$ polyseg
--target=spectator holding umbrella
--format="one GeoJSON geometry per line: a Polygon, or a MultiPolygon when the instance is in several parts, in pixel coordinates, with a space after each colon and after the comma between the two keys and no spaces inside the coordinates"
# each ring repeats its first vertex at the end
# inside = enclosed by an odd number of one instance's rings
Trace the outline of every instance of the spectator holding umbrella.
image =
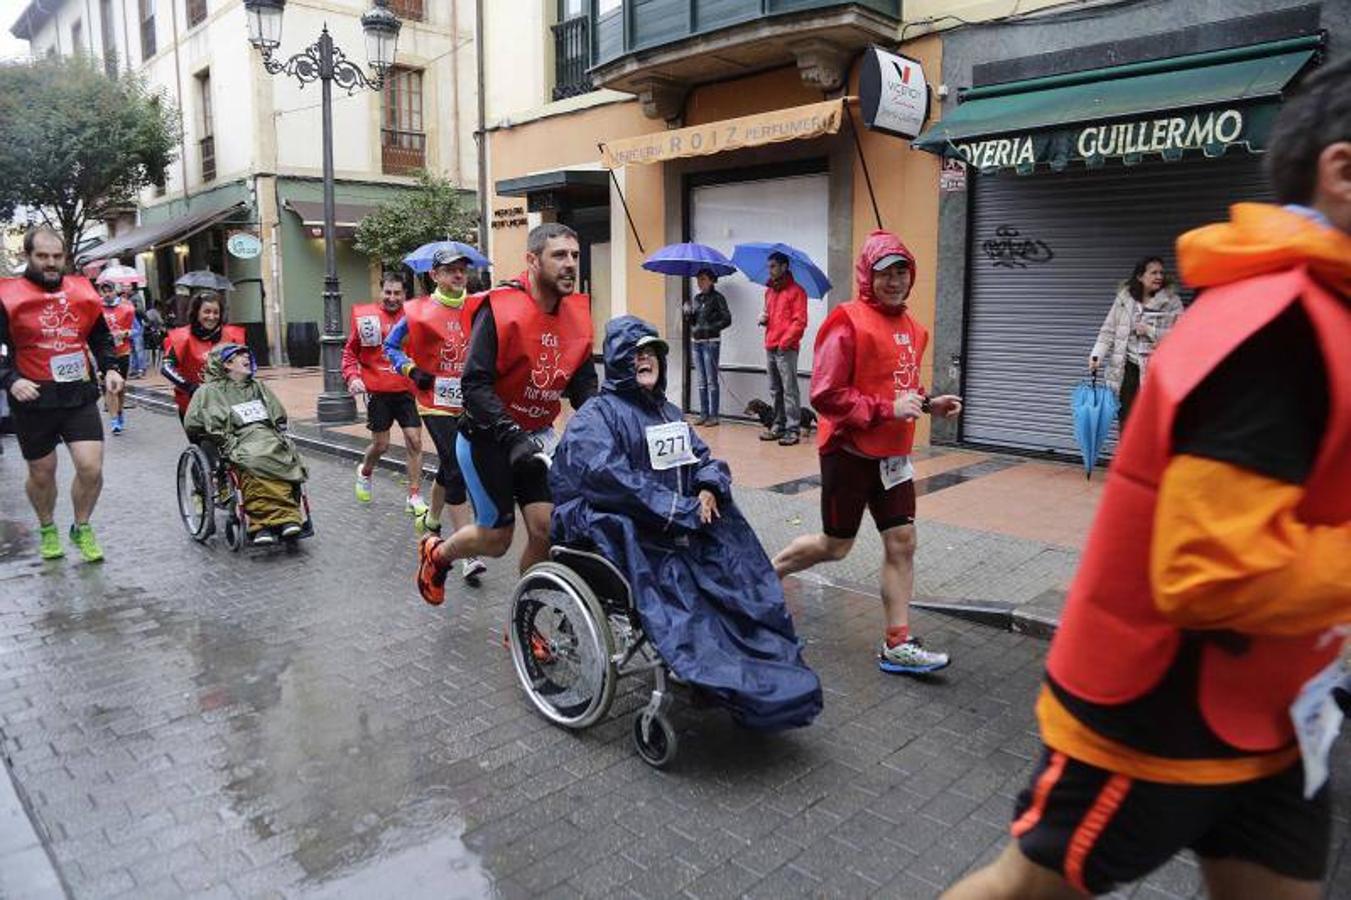
{"type": "Polygon", "coordinates": [[[722,331],[731,325],[732,319],[726,300],[715,288],[717,277],[711,269],[705,268],[697,272],[696,279],[699,291],[684,304],[684,316],[690,332],[697,373],[701,415],[694,424],[714,427],[719,424],[719,362],[722,331]]]}
{"type": "Polygon", "coordinates": [[[1090,355],[1089,369],[1095,373],[1105,365],[1105,381],[1119,397],[1118,418],[1122,429],[1143,378],[1148,358],[1184,310],[1181,301],[1168,283],[1162,258],[1150,256],[1138,261],[1129,279],[1121,285],[1114,301],[1101,327],[1090,355]]]}

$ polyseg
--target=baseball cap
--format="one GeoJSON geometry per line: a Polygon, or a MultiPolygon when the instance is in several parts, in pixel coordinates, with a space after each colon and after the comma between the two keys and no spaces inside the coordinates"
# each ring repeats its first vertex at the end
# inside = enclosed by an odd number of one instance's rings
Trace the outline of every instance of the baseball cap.
{"type": "Polygon", "coordinates": [[[433,257],[433,268],[452,264],[457,261],[462,261],[469,262],[469,256],[450,249],[441,249],[436,251],[433,257]]]}
{"type": "Polygon", "coordinates": [[[655,335],[646,335],[638,340],[635,348],[635,352],[645,347],[651,347],[658,353],[664,356],[668,354],[669,350],[669,345],[662,339],[655,335]]]}
{"type": "Polygon", "coordinates": [[[907,268],[911,268],[912,264],[911,260],[903,254],[896,253],[892,253],[884,256],[875,262],[872,267],[873,272],[882,271],[899,262],[904,263],[907,268]]]}

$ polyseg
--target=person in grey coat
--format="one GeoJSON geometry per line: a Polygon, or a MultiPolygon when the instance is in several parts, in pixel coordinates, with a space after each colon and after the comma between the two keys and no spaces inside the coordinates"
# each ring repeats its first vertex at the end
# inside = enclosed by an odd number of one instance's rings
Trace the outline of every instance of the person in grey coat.
{"type": "Polygon", "coordinates": [[[1104,381],[1119,395],[1118,424],[1122,429],[1144,376],[1150,356],[1184,310],[1181,301],[1167,281],[1163,260],[1158,257],[1147,257],[1137,263],[1129,279],[1121,285],[1098,334],[1089,359],[1089,372],[1103,371],[1104,381]]]}

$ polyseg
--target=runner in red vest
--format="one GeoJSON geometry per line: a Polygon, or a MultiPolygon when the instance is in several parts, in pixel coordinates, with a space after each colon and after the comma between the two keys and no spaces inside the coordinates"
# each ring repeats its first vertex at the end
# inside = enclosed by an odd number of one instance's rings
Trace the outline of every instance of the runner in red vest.
{"type": "MultiPolygon", "coordinates": [[[[462,378],[473,319],[482,297],[467,295],[469,259],[447,247],[434,254],[431,275],[437,286],[430,296],[418,298],[406,305],[404,317],[386,339],[385,350],[396,370],[406,374],[415,385],[417,410],[436,447],[439,463],[430,508],[415,522],[417,529],[438,535],[442,532],[442,509],[449,503],[452,524],[457,530],[472,522],[465,482],[456,452],[456,442],[463,416],[462,378]]],[[[487,566],[476,556],[462,559],[462,576],[474,584],[487,566]]]]}
{"type": "MultiPolygon", "coordinates": [[[[103,306],[102,313],[114,342],[115,368],[124,383],[128,376],[132,352],[132,335],[135,319],[135,306],[118,285],[106,280],[99,280],[98,287],[103,306]]],[[[110,430],[115,435],[120,435],[124,429],[123,406],[124,395],[121,389],[114,391],[105,385],[105,406],[110,418],[110,430]]]]}
{"type": "Polygon", "coordinates": [[[405,290],[400,273],[390,271],[383,276],[381,303],[352,306],[348,338],[342,353],[341,371],[349,392],[354,395],[364,395],[367,412],[367,428],[372,434],[372,440],[357,467],[355,491],[358,502],[369,503],[372,497],[372,477],[375,464],[389,447],[391,426],[397,421],[404,435],[405,465],[409,485],[406,512],[420,518],[428,509],[420,494],[422,446],[421,423],[412,393],[412,384],[407,377],[395,371],[384,349],[384,341],[404,316],[405,290]]]}
{"type": "Polygon", "coordinates": [[[418,587],[424,599],[433,605],[443,603],[445,572],[454,560],[474,556],[502,557],[510,547],[514,529],[514,507],[520,505],[527,532],[527,542],[520,559],[520,571],[547,558],[552,500],[548,483],[547,460],[558,440],[552,426],[561,410],[561,398],[566,395],[574,409],[597,393],[598,381],[592,361],[592,326],[589,297],[575,291],[580,253],[576,232],[560,223],[548,223],[534,228],[527,237],[526,270],[514,281],[487,293],[475,318],[463,380],[467,420],[457,442],[457,454],[474,504],[476,522],[460,529],[444,541],[434,534],[424,537],[419,550],[418,587]]]}
{"type": "Polygon", "coordinates": [[[821,326],[815,343],[811,402],[819,417],[818,445],[820,457],[822,533],[797,538],[773,559],[780,578],[823,562],[843,560],[851,550],[866,506],[882,538],[884,557],[880,584],[885,616],[885,632],[878,654],[879,667],[885,672],[911,674],[931,672],[949,665],[948,654],[925,649],[909,632],[908,609],[913,595],[916,505],[911,454],[916,419],[922,412],[951,417],[961,412],[961,399],[953,395],[926,398],[919,371],[928,339],[927,331],[908,314],[906,301],[914,282],[915,258],[902,242],[890,232],[874,231],[865,242],[856,265],[857,298],[833,309],[821,326]]]}
{"type": "Polygon", "coordinates": [[[174,400],[182,420],[193,393],[201,385],[207,357],[213,347],[220,343],[245,344],[245,332],[241,326],[224,324],[223,302],[219,293],[203,290],[193,296],[189,312],[189,324],[170,330],[166,336],[161,372],[174,386],[174,400]]]}
{"type": "Polygon", "coordinates": [[[21,277],[0,279],[0,346],[8,350],[0,356],[0,389],[10,392],[14,430],[23,456],[28,466],[27,495],[40,523],[40,555],[47,560],[65,555],[53,517],[58,491],[56,445],[64,441],[76,470],[70,491],[75,515],[69,536],[87,562],[98,562],[104,557],[89,522],[102,487],[103,436],[97,408],[99,390],[90,365],[92,355],[110,392],[121,393],[123,381],[114,364],[113,341],[97,295],[86,278],[62,274],[67,260],[63,238],[48,228],[30,229],[24,237],[25,273],[21,277]]]}
{"type": "Polygon", "coordinates": [[[1030,784],[1017,801],[1011,843],[995,863],[954,886],[947,898],[1056,898],[1108,892],[1161,866],[1184,848],[1197,852],[1210,897],[1319,898],[1332,833],[1327,759],[1341,719],[1332,694],[1341,680],[1345,628],[1351,617],[1351,272],[1351,59],[1316,74],[1281,113],[1267,161],[1274,192],[1285,205],[1237,204],[1230,221],[1182,234],[1176,247],[1182,278],[1204,291],[1150,361],[1150,373],[1124,432],[1050,655],[1037,710],[1045,749],[1030,784]]]}

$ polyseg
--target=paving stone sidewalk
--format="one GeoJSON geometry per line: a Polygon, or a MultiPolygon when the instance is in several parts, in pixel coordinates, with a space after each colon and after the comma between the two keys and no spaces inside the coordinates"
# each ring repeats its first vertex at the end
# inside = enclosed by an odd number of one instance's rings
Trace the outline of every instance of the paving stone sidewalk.
{"type": "MultiPolygon", "coordinates": [[[[350,465],[310,454],[317,536],[296,549],[231,554],[223,545],[190,543],[176,518],[172,471],[183,442],[174,419],[139,411],[125,436],[108,443],[107,485],[95,522],[109,558],[102,566],[39,561],[17,453],[0,458],[0,745],[59,873],[75,898],[238,897],[932,897],[962,873],[991,857],[1004,838],[1011,805],[1038,753],[1031,711],[1046,644],[1038,639],[922,612],[915,621],[930,643],[954,653],[954,667],[927,681],[883,676],[871,661],[879,614],[874,596],[799,579],[789,583],[789,603],[826,690],[825,711],[811,728],[771,737],[740,731],[720,711],[679,706],[681,757],[670,772],[651,771],[631,751],[629,714],[646,700],[643,684],[626,682],[610,719],[578,735],[551,728],[527,706],[501,643],[513,567],[495,562],[482,588],[454,588],[445,608],[427,608],[413,591],[414,542],[395,478],[381,472],[374,504],[363,509],[353,502],[350,465]]],[[[809,510],[791,514],[784,498],[747,492],[742,500],[771,550],[811,520],[809,510]]],[[[1348,827],[1351,763],[1341,751],[1331,896],[1351,896],[1348,827]]],[[[921,566],[955,584],[963,577],[959,560],[986,552],[926,527],[921,566]]],[[[1184,856],[1118,897],[1196,897],[1197,868],[1184,856]]],[[[866,585],[872,580],[862,543],[855,569],[837,576],[866,585]]],[[[1013,566],[1040,566],[1033,553],[1013,566]]],[[[70,524],[64,499],[57,523],[70,524]]]]}

